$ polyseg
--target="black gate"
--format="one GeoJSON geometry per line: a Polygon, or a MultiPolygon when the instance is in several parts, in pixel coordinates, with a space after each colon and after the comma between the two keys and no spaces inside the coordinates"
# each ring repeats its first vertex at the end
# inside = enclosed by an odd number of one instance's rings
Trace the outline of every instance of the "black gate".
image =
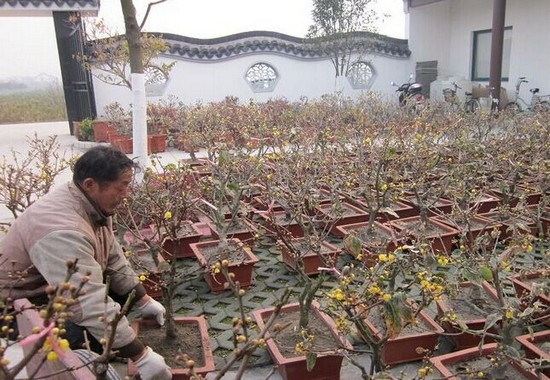
{"type": "Polygon", "coordinates": [[[73,121],[79,121],[88,117],[95,118],[97,114],[93,91],[92,80],[90,72],[83,67],[76,58],[84,53],[85,45],[85,38],[83,30],[83,24],[79,15],[73,13],[63,12],[53,12],[54,23],[55,27],[64,93],[68,119],[69,123],[70,133],[73,134],[73,121]]]}

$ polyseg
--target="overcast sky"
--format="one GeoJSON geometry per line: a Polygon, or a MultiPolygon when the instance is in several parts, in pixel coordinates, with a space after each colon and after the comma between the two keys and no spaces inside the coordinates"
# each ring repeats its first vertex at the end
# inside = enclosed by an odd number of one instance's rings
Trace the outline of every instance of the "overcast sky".
{"type": "MultiPolygon", "coordinates": [[[[312,0],[203,0],[199,1],[179,0],[169,0],[154,7],[143,30],[178,34],[191,37],[204,38],[213,38],[246,31],[261,30],[274,31],[303,38],[311,22],[312,0]]],[[[53,21],[50,17],[40,18],[15,18],[5,17],[0,20],[0,45],[2,49],[2,58],[0,62],[0,79],[16,76],[35,76],[43,73],[49,75],[60,77],[60,73],[53,21]]],[[[380,33],[399,38],[405,38],[405,16],[403,12],[403,0],[378,0],[377,7],[379,14],[390,14],[378,27],[380,33]]],[[[119,0],[102,0],[100,14],[110,25],[118,25],[118,30],[122,32],[124,28],[119,0]]],[[[133,0],[140,20],[144,14],[147,4],[152,0],[133,0]]]]}

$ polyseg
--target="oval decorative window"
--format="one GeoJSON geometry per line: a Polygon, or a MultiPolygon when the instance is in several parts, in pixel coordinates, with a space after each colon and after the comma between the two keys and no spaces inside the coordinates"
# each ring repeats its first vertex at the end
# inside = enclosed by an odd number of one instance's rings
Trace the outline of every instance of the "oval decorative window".
{"type": "Polygon", "coordinates": [[[357,89],[368,89],[371,85],[373,80],[374,74],[374,70],[369,63],[360,61],[355,63],[350,67],[347,75],[352,88],[357,89]]]}
{"type": "Polygon", "coordinates": [[[275,69],[271,65],[261,62],[263,63],[257,63],[252,66],[247,70],[245,78],[254,92],[270,92],[274,90],[276,83],[278,79],[278,75],[275,69]]]}

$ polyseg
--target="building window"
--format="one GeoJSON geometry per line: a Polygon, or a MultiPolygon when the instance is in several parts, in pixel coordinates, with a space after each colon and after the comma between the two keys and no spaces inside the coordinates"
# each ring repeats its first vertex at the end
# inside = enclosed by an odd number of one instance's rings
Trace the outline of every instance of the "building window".
{"type": "Polygon", "coordinates": [[[368,89],[372,83],[374,75],[374,71],[371,65],[365,62],[356,62],[349,68],[347,77],[353,89],[368,89]]]}
{"type": "MultiPolygon", "coordinates": [[[[472,81],[488,81],[489,79],[490,65],[491,43],[492,34],[490,28],[489,30],[475,31],[473,35],[473,48],[472,71],[472,81]]],[[[512,27],[506,27],[504,33],[503,53],[502,66],[502,76],[501,80],[507,81],[509,77],[510,58],[512,38],[512,27]]]]}
{"type": "Polygon", "coordinates": [[[274,90],[278,79],[278,75],[275,69],[270,65],[266,63],[256,63],[247,70],[246,75],[246,79],[249,84],[254,92],[270,92],[274,90]]]}

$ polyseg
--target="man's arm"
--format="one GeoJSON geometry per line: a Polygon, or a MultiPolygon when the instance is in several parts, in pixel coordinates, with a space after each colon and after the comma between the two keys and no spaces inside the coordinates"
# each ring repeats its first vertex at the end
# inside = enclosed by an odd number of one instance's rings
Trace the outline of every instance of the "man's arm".
{"type": "MultiPolygon", "coordinates": [[[[79,296],[76,304],[69,309],[72,314],[69,320],[87,329],[98,341],[104,337],[105,325],[100,319],[105,315],[109,321],[120,311],[120,305],[108,297],[107,305],[104,302],[106,287],[103,281],[103,274],[101,266],[95,261],[93,247],[83,234],[73,231],[54,231],[37,242],[32,248],[29,254],[35,266],[50,285],[56,286],[66,278],[66,261],[78,259],[78,271],[69,281],[77,287],[83,276],[89,272],[89,280],[84,287],[85,294],[79,296]]],[[[128,320],[124,317],[120,321],[117,327],[113,347],[117,349],[127,346],[131,356],[140,348],[138,344],[134,343],[137,335],[129,325],[128,320]]]]}

